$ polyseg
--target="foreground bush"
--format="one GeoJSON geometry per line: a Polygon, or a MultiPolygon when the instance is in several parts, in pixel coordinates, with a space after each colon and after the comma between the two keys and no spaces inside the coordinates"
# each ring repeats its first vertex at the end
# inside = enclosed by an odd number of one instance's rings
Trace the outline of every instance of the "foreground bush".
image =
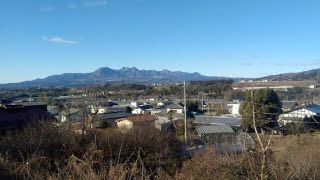
{"type": "MultiPolygon", "coordinates": [[[[190,159],[186,158],[177,158],[176,154],[181,150],[181,143],[174,135],[161,132],[149,127],[142,127],[126,132],[122,132],[116,129],[96,130],[87,131],[85,136],[80,135],[66,129],[49,124],[37,124],[12,135],[0,137],[0,179],[5,179],[11,177],[25,179],[260,179],[261,155],[260,151],[236,154],[218,153],[210,147],[190,159]]],[[[317,179],[320,175],[320,157],[319,138],[309,135],[280,137],[276,143],[267,154],[267,159],[263,179],[317,179]]]]}
{"type": "Polygon", "coordinates": [[[122,132],[116,129],[98,130],[87,131],[87,136],[80,135],[61,127],[50,124],[36,124],[12,135],[0,137],[0,169],[4,175],[19,176],[35,179],[45,179],[49,178],[60,179],[95,179],[117,177],[117,176],[126,178],[133,177],[153,177],[159,174],[169,174],[174,175],[177,167],[178,161],[175,157],[176,152],[180,150],[181,143],[172,135],[161,132],[153,128],[147,127],[142,127],[126,132],[122,132]]]}

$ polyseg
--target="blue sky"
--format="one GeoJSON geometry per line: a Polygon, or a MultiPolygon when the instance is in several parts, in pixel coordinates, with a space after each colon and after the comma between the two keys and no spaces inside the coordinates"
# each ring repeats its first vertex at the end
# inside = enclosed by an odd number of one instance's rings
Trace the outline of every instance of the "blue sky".
{"type": "Polygon", "coordinates": [[[160,70],[164,69],[191,72],[199,72],[204,75],[238,77],[259,77],[267,75],[288,72],[297,72],[320,67],[320,10],[320,0],[302,0],[72,0],[2,0],[0,8],[0,83],[17,82],[68,72],[90,72],[100,67],[108,67],[116,69],[123,67],[136,67],[140,69],[151,69],[160,70]]]}

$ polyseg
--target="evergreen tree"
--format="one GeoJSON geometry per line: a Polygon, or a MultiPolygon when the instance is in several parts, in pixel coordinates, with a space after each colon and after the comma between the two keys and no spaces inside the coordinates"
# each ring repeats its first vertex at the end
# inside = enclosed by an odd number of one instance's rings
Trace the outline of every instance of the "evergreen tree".
{"type": "Polygon", "coordinates": [[[250,130],[250,128],[253,128],[253,103],[255,107],[256,127],[260,127],[264,126],[273,127],[277,125],[276,121],[278,117],[281,112],[281,109],[282,105],[276,92],[272,89],[260,89],[258,90],[253,90],[247,91],[245,97],[245,101],[241,104],[240,109],[240,113],[242,116],[242,129],[246,131],[250,130]],[[253,95],[252,96],[251,91],[253,91],[253,95]]]}

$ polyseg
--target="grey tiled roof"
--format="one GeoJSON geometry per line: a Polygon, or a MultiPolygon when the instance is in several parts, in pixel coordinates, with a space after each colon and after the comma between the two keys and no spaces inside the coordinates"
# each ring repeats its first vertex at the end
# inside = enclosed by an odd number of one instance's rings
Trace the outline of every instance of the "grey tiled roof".
{"type": "Polygon", "coordinates": [[[229,125],[233,127],[240,127],[241,125],[242,120],[241,118],[231,117],[212,116],[204,116],[200,115],[202,116],[196,116],[193,122],[195,123],[202,124],[222,124],[229,125]]]}
{"type": "Polygon", "coordinates": [[[80,110],[75,108],[72,108],[65,110],[61,112],[61,114],[67,116],[80,112],[80,110]]]}
{"type": "Polygon", "coordinates": [[[100,114],[96,117],[98,117],[98,119],[103,120],[114,119],[118,119],[122,118],[129,117],[131,114],[120,112],[115,112],[117,113],[112,113],[100,114]]]}
{"type": "Polygon", "coordinates": [[[196,126],[195,129],[198,134],[212,134],[229,133],[234,133],[233,129],[228,125],[209,125],[207,126],[196,126]]]}
{"type": "Polygon", "coordinates": [[[298,106],[297,102],[293,101],[282,101],[282,107],[286,109],[293,109],[297,104],[298,106]]]}
{"type": "Polygon", "coordinates": [[[177,104],[171,104],[167,106],[167,108],[172,109],[183,109],[183,107],[181,105],[177,104]]]}

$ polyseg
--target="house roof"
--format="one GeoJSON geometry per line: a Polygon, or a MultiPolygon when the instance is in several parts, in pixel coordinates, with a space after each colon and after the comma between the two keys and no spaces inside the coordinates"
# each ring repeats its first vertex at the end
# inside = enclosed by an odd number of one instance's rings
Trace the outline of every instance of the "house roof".
{"type": "Polygon", "coordinates": [[[55,110],[53,109],[58,109],[60,107],[56,106],[47,106],[48,111],[55,110]]]}
{"type": "Polygon", "coordinates": [[[320,114],[320,105],[312,104],[314,105],[311,105],[304,107],[306,109],[317,114],[320,114]]]}
{"type": "Polygon", "coordinates": [[[115,113],[110,113],[102,114],[98,114],[97,118],[101,120],[116,119],[125,118],[130,116],[131,114],[121,112],[117,112],[115,113]]]}
{"type": "Polygon", "coordinates": [[[11,101],[3,99],[0,99],[0,104],[10,104],[11,102],[11,101]]]}
{"type": "Polygon", "coordinates": [[[318,115],[320,115],[320,105],[314,104],[310,104],[312,105],[305,105],[307,106],[297,108],[290,111],[284,114],[295,112],[293,111],[296,111],[301,109],[305,109],[314,113],[318,115]]]}
{"type": "Polygon", "coordinates": [[[76,113],[80,112],[80,110],[75,108],[71,108],[66,110],[65,110],[60,113],[65,116],[66,116],[76,113]]]}
{"type": "Polygon", "coordinates": [[[107,107],[106,110],[112,112],[119,112],[127,110],[126,109],[126,107],[120,106],[110,106],[112,107],[107,107]]]}
{"type": "Polygon", "coordinates": [[[298,105],[296,101],[282,101],[282,107],[285,109],[291,109],[295,107],[297,105],[298,105]]]}
{"type": "Polygon", "coordinates": [[[173,104],[171,104],[167,106],[167,108],[172,109],[183,109],[185,108],[180,105],[175,103],[173,104]]]}
{"type": "Polygon", "coordinates": [[[156,117],[152,115],[139,115],[135,116],[131,116],[121,120],[128,120],[132,122],[148,122],[155,121],[156,119],[156,117]]]}
{"type": "Polygon", "coordinates": [[[234,127],[240,127],[242,119],[241,118],[231,117],[213,116],[195,116],[193,123],[202,124],[211,124],[224,125],[228,125],[234,127]]]}
{"type": "Polygon", "coordinates": [[[15,105],[30,106],[41,106],[46,105],[46,103],[38,101],[25,102],[23,101],[21,102],[13,102],[9,105],[15,105]]]}
{"type": "Polygon", "coordinates": [[[209,125],[207,126],[196,126],[195,129],[198,134],[212,134],[229,133],[234,133],[233,129],[228,125],[209,125]]]}
{"type": "Polygon", "coordinates": [[[154,122],[157,124],[162,124],[171,123],[171,121],[166,117],[158,117],[156,121],[154,122]]]}
{"type": "Polygon", "coordinates": [[[140,105],[137,107],[143,110],[151,109],[152,107],[152,106],[148,104],[146,105],[140,105]]]}
{"type": "Polygon", "coordinates": [[[49,118],[46,106],[32,106],[24,107],[20,105],[6,105],[5,108],[0,108],[0,129],[14,129],[21,128],[27,124],[36,121],[38,121],[49,118]]]}

